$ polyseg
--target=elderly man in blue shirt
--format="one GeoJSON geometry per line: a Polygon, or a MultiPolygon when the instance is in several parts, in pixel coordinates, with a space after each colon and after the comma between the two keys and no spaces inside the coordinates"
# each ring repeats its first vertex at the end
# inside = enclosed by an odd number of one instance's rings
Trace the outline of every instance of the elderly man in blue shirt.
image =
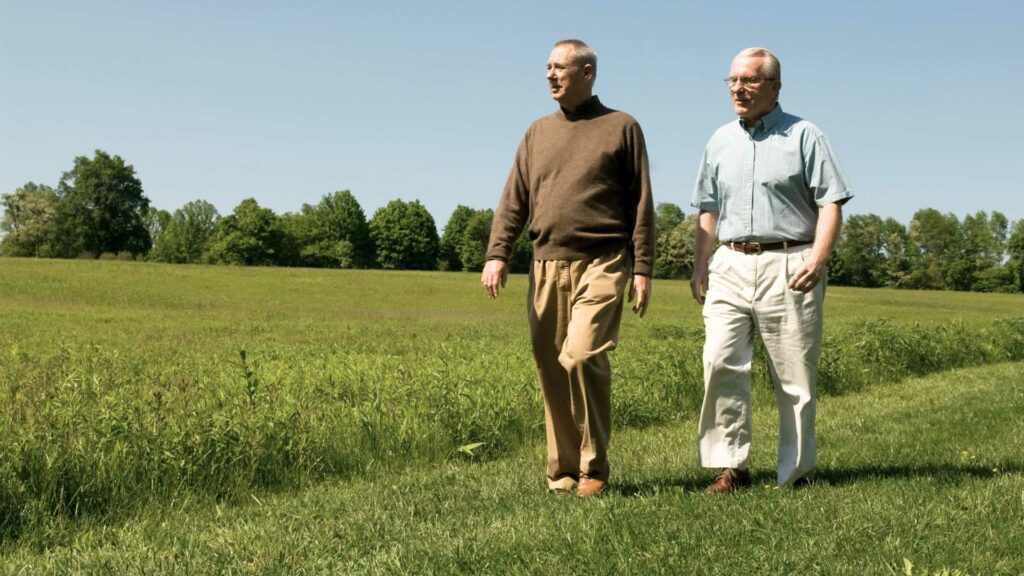
{"type": "Polygon", "coordinates": [[[853,194],[828,139],[813,123],[783,112],[777,101],[781,87],[781,68],[777,57],[761,47],[741,51],[733,60],[726,82],[738,120],[719,128],[707,143],[700,165],[691,205],[699,210],[692,295],[703,307],[706,335],[704,354],[705,395],[699,420],[698,449],[701,466],[722,469],[706,492],[727,493],[750,484],[749,451],[751,440],[751,365],[754,331],[759,333],[768,355],[780,419],[777,480],[780,485],[802,485],[813,480],[816,451],[814,431],[817,369],[821,346],[826,264],[842,223],[841,207],[853,194]]]}

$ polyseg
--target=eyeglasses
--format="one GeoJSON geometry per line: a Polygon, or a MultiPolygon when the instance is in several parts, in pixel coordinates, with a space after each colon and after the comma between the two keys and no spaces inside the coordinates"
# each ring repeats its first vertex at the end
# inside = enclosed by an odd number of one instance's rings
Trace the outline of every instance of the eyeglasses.
{"type": "Polygon", "coordinates": [[[764,81],[773,81],[775,78],[767,78],[751,77],[728,77],[723,80],[727,87],[731,88],[736,85],[738,85],[743,88],[752,88],[760,86],[764,81]]]}

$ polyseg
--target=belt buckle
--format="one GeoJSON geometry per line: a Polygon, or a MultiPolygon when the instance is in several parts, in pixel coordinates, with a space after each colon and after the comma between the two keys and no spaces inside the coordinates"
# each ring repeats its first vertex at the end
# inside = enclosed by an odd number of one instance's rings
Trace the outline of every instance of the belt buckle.
{"type": "Polygon", "coordinates": [[[747,242],[746,246],[750,251],[744,251],[748,254],[759,255],[763,252],[760,241],[754,241],[752,242],[747,242]]]}

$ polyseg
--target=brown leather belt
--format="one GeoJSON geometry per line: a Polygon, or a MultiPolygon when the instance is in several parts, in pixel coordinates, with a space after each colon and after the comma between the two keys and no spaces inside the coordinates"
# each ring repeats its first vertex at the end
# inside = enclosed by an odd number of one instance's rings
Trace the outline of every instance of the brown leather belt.
{"type": "Polygon", "coordinates": [[[747,242],[724,242],[723,245],[735,251],[741,252],[745,254],[752,254],[756,255],[766,251],[768,251],[811,244],[813,241],[791,241],[769,242],[765,243],[753,241],[747,242]]]}

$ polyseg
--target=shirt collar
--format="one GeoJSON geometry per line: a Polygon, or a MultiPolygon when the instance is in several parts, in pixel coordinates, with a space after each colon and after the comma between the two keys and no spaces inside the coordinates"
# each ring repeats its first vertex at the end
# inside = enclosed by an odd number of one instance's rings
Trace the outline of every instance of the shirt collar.
{"type": "MultiPolygon", "coordinates": [[[[777,125],[781,119],[783,114],[782,109],[780,104],[776,103],[775,107],[767,114],[754,123],[753,127],[754,129],[752,133],[772,130],[777,125]]],[[[742,118],[738,119],[742,129],[746,130],[748,127],[742,118]]]]}

